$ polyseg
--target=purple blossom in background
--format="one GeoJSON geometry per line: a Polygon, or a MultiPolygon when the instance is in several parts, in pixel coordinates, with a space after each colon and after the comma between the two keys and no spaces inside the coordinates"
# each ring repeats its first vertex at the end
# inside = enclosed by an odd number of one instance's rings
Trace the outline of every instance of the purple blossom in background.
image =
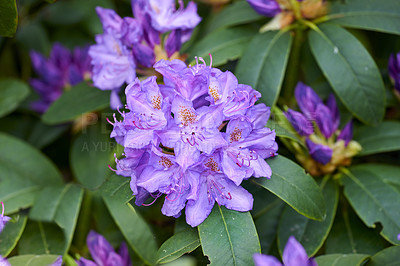
{"type": "Polygon", "coordinates": [[[393,82],[394,82],[395,88],[398,93],[400,93],[400,53],[396,54],[392,54],[389,59],[388,70],[389,68],[389,75],[393,82]]]}
{"type": "Polygon", "coordinates": [[[80,266],[132,266],[131,260],[128,251],[128,249],[125,243],[121,244],[119,251],[115,252],[109,242],[101,235],[92,230],[89,233],[87,237],[87,245],[90,252],[91,256],[94,261],[89,260],[84,258],[80,258],[76,263],[80,266]]]}
{"type": "Polygon", "coordinates": [[[256,12],[260,14],[268,17],[272,17],[278,14],[282,11],[280,6],[276,0],[247,0],[247,1],[250,5],[256,12]]]}
{"type": "Polygon", "coordinates": [[[30,80],[30,84],[39,95],[40,99],[31,105],[32,109],[40,113],[44,113],[50,105],[53,102],[58,99],[66,88],[73,86],[85,80],[90,79],[91,73],[90,59],[88,55],[88,47],[78,47],[74,49],[72,53],[66,48],[59,43],[55,43],[50,54],[49,58],[45,58],[42,54],[32,51],[30,55],[33,67],[39,78],[34,78],[30,80]]]}
{"type": "Polygon", "coordinates": [[[7,216],[4,216],[5,209],[4,208],[4,204],[5,203],[1,202],[2,208],[2,212],[0,218],[0,233],[2,232],[6,224],[11,218],[7,216]]]}
{"type": "Polygon", "coordinates": [[[119,121],[114,117],[112,136],[120,144],[125,147],[124,158],[117,160],[116,173],[131,178],[130,186],[136,198],[136,204],[147,206],[163,195],[165,199],[162,211],[163,215],[179,217],[185,207],[186,222],[194,227],[203,222],[207,217],[216,203],[229,209],[240,211],[252,210],[253,196],[241,186],[242,181],[253,176],[257,178],[270,178],[271,170],[265,159],[275,156],[278,148],[275,139],[275,132],[265,127],[270,113],[269,107],[262,104],[254,105],[261,94],[247,85],[239,84],[235,76],[229,71],[223,72],[204,63],[189,67],[182,61],[176,59],[171,61],[161,60],[153,66],[164,77],[164,85],[158,85],[154,76],[142,81],[137,79],[126,87],[127,112],[120,112],[123,119],[119,121]]]}
{"type": "Polygon", "coordinates": [[[254,254],[253,257],[255,266],[283,266],[281,265],[288,266],[317,266],[317,264],[313,258],[309,258],[305,250],[299,242],[292,236],[290,236],[287,242],[282,256],[283,265],[279,260],[272,256],[261,254],[254,254]]]}

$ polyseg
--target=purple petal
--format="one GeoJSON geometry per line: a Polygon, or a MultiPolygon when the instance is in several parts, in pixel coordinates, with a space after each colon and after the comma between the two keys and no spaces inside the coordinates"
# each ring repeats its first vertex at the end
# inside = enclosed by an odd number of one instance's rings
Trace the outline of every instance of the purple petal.
{"type": "Polygon", "coordinates": [[[226,178],[220,178],[218,181],[222,186],[226,192],[226,194],[230,193],[231,197],[230,199],[225,198],[223,202],[219,202],[220,205],[224,205],[225,207],[229,209],[243,212],[252,210],[253,204],[253,196],[246,190],[242,187],[240,186],[236,186],[233,182],[226,178]]]}
{"type": "Polygon", "coordinates": [[[77,266],[98,266],[98,264],[96,264],[96,263],[92,261],[81,257],[78,261],[75,262],[79,265],[77,266]]]}
{"type": "Polygon", "coordinates": [[[308,256],[305,250],[301,244],[292,236],[290,236],[282,255],[284,265],[291,266],[304,265],[308,265],[308,256]]]}
{"type": "Polygon", "coordinates": [[[264,103],[260,103],[249,108],[246,114],[251,120],[254,129],[259,129],[265,127],[267,123],[270,116],[270,107],[267,107],[264,103]]]}
{"type": "Polygon", "coordinates": [[[150,165],[145,168],[141,174],[139,179],[137,185],[144,188],[149,192],[152,193],[157,191],[162,187],[166,187],[170,185],[172,181],[172,175],[173,177],[175,170],[176,172],[176,167],[174,167],[168,168],[164,170],[158,170],[153,167],[153,166],[150,165]]]}
{"type": "Polygon", "coordinates": [[[185,212],[186,216],[186,222],[193,227],[195,227],[202,223],[208,216],[211,212],[215,202],[216,201],[212,198],[208,198],[207,189],[207,185],[205,181],[206,180],[203,180],[200,186],[199,192],[199,196],[198,200],[194,201],[195,200],[189,200],[186,206],[185,212]]]}
{"type": "Polygon", "coordinates": [[[337,106],[336,100],[334,94],[330,94],[330,95],[327,101],[327,106],[331,112],[333,119],[333,129],[335,132],[338,128],[340,123],[340,114],[339,110],[337,106]]]}
{"type": "Polygon", "coordinates": [[[118,89],[114,89],[111,91],[110,100],[110,105],[111,109],[116,110],[121,107],[123,107],[123,105],[118,94],[119,92],[119,87],[118,89]]]}
{"type": "MultiPolygon", "coordinates": [[[[63,262],[62,256],[58,256],[56,260],[57,261],[55,261],[51,264],[47,266],[61,266],[62,264],[62,260],[63,262]]],[[[1,263],[0,264],[1,265],[3,266],[1,263]]]]}
{"type": "Polygon", "coordinates": [[[284,113],[286,117],[289,121],[298,134],[302,136],[308,136],[314,133],[313,126],[310,120],[307,119],[302,113],[288,109],[288,111],[284,113]]]}
{"type": "Polygon", "coordinates": [[[135,58],[139,64],[145,67],[149,68],[153,67],[152,66],[155,62],[155,58],[154,49],[144,44],[138,43],[132,47],[132,51],[135,58]]]}
{"type": "Polygon", "coordinates": [[[0,255],[0,266],[11,266],[11,265],[6,258],[5,258],[0,255]]]}
{"type": "Polygon", "coordinates": [[[118,252],[123,262],[123,265],[126,266],[132,266],[131,258],[130,257],[126,243],[122,243],[118,252]]]}
{"type": "Polygon", "coordinates": [[[281,9],[279,5],[276,0],[247,0],[247,1],[256,12],[260,14],[268,17],[272,17],[276,15],[281,12],[281,9]]]}
{"type": "Polygon", "coordinates": [[[346,125],[341,131],[337,139],[339,140],[343,140],[345,141],[345,145],[346,147],[351,140],[352,140],[353,136],[353,124],[352,119],[351,121],[346,124],[346,125]]]}
{"type": "Polygon", "coordinates": [[[163,206],[161,210],[162,213],[167,216],[171,216],[175,217],[180,216],[181,212],[182,209],[185,208],[185,203],[186,205],[188,191],[184,191],[186,192],[173,192],[167,195],[164,202],[163,206]]]}
{"type": "Polygon", "coordinates": [[[167,53],[167,56],[170,57],[176,52],[180,50],[182,42],[181,44],[181,40],[182,36],[181,30],[175,30],[171,32],[166,39],[165,42],[164,46],[167,53]]]}
{"type": "Polygon", "coordinates": [[[109,266],[124,266],[124,263],[121,257],[117,253],[113,251],[114,252],[109,253],[107,259],[106,264],[104,265],[109,266]]]}
{"type": "Polygon", "coordinates": [[[316,109],[316,113],[315,117],[318,127],[323,135],[327,138],[331,137],[335,130],[334,119],[331,112],[328,107],[327,107],[323,104],[318,104],[316,109]]]}
{"type": "Polygon", "coordinates": [[[124,142],[124,147],[136,149],[140,149],[148,145],[153,139],[153,131],[151,130],[145,130],[137,129],[133,130],[129,130],[127,134],[126,135],[124,142]]]}
{"type": "Polygon", "coordinates": [[[88,233],[87,240],[87,245],[89,249],[91,255],[95,262],[100,265],[107,265],[107,258],[109,254],[109,253],[114,252],[114,250],[107,240],[101,235],[92,230],[88,233]]]}
{"type": "Polygon", "coordinates": [[[330,162],[330,161],[332,157],[332,153],[333,153],[332,149],[327,146],[319,144],[317,144],[313,142],[309,139],[307,139],[306,142],[307,147],[312,158],[316,161],[324,165],[330,162]]]}
{"type": "Polygon", "coordinates": [[[106,33],[115,35],[115,37],[120,38],[122,37],[123,33],[124,32],[121,32],[123,21],[123,20],[114,10],[110,9],[103,8],[98,6],[97,8],[96,6],[96,11],[102,23],[104,32],[106,33]]]}
{"type": "Polygon", "coordinates": [[[253,255],[253,259],[255,264],[255,266],[282,266],[282,265],[279,261],[279,260],[272,256],[261,254],[256,253],[256,254],[253,255]]]}
{"type": "Polygon", "coordinates": [[[299,82],[296,87],[295,90],[295,97],[297,101],[298,105],[305,116],[309,119],[314,120],[315,118],[316,109],[318,104],[323,104],[322,100],[320,98],[314,91],[312,88],[306,85],[301,82],[299,82]]]}
{"type": "Polygon", "coordinates": [[[193,165],[199,161],[200,156],[200,152],[195,146],[191,146],[191,145],[187,143],[183,143],[182,141],[178,141],[174,148],[176,156],[176,162],[182,167],[182,171],[185,172],[187,168],[193,165]]]}

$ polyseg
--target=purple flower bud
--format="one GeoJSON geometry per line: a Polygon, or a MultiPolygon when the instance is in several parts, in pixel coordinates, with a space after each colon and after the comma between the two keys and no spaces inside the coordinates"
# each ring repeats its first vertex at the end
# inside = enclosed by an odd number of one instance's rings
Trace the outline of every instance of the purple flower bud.
{"type": "Polygon", "coordinates": [[[329,109],[331,112],[333,120],[333,129],[335,132],[338,128],[340,123],[340,114],[339,110],[337,106],[336,100],[334,94],[330,94],[326,104],[329,109]]]}
{"type": "Polygon", "coordinates": [[[318,104],[323,104],[322,100],[320,98],[314,91],[312,88],[306,85],[301,82],[299,82],[296,87],[295,90],[295,97],[297,101],[298,105],[305,116],[309,119],[314,120],[315,118],[316,109],[318,104]]]}
{"type": "Polygon", "coordinates": [[[103,8],[98,6],[97,8],[96,6],[96,11],[102,23],[104,32],[108,34],[112,34],[113,35],[117,38],[121,38],[124,34],[125,33],[121,31],[122,28],[123,20],[114,10],[110,9],[103,8]]]}
{"type": "Polygon", "coordinates": [[[284,113],[287,118],[292,125],[295,130],[297,131],[299,135],[303,136],[307,136],[313,133],[314,132],[312,123],[305,117],[302,113],[294,111],[290,109],[288,109],[288,111],[284,113]]]}
{"type": "Polygon", "coordinates": [[[328,107],[327,107],[323,104],[318,104],[316,109],[315,118],[318,127],[323,135],[327,138],[329,138],[333,134],[335,130],[334,126],[333,121],[334,120],[331,112],[328,107]]]}
{"type": "Polygon", "coordinates": [[[337,139],[339,140],[343,140],[345,141],[345,145],[346,147],[351,140],[352,140],[353,136],[353,124],[352,119],[351,121],[346,124],[346,125],[341,131],[337,139]]]}
{"type": "Polygon", "coordinates": [[[167,56],[169,57],[175,52],[180,50],[182,42],[181,41],[182,35],[182,31],[180,30],[175,30],[170,33],[165,41],[165,42],[164,46],[167,53],[167,56]]]}
{"type": "Polygon", "coordinates": [[[399,92],[400,92],[400,53],[396,54],[397,55],[392,54],[389,59],[388,70],[389,68],[389,74],[395,85],[395,89],[399,92]]]}
{"type": "Polygon", "coordinates": [[[260,14],[268,17],[272,17],[276,15],[281,12],[281,10],[280,6],[276,0],[247,0],[247,1],[256,12],[260,14]]]}
{"type": "Polygon", "coordinates": [[[0,218],[0,233],[2,232],[6,224],[11,218],[7,216],[4,216],[4,204],[5,203],[1,202],[2,208],[2,212],[0,218]]]}
{"type": "Polygon", "coordinates": [[[307,139],[306,142],[307,147],[312,158],[316,161],[324,165],[330,162],[332,155],[333,152],[331,148],[327,146],[321,144],[317,144],[312,141],[309,139],[307,139]]]}

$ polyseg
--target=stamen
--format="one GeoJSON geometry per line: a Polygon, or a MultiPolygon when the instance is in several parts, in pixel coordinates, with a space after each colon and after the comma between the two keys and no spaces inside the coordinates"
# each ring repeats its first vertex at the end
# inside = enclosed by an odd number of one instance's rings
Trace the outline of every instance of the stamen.
{"type": "Polygon", "coordinates": [[[211,53],[209,53],[210,61],[210,65],[209,67],[211,70],[212,66],[212,62],[213,62],[211,53]]]}
{"type": "Polygon", "coordinates": [[[159,197],[155,198],[152,202],[147,204],[143,203],[142,206],[146,206],[146,207],[151,205],[155,203],[158,198],[159,197]]]}
{"type": "Polygon", "coordinates": [[[5,203],[1,202],[2,208],[2,212],[1,217],[4,217],[5,207],[4,209],[4,204],[5,203]]]}
{"type": "Polygon", "coordinates": [[[108,117],[106,117],[106,121],[110,124],[114,126],[114,123],[111,122],[108,117]]]}
{"type": "Polygon", "coordinates": [[[112,168],[109,164],[108,167],[111,171],[116,172],[117,170],[112,168]]]}

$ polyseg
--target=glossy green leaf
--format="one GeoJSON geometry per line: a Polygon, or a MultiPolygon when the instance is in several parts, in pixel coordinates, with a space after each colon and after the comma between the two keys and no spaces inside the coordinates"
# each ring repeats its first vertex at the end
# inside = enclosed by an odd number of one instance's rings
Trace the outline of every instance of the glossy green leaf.
{"type": "Polygon", "coordinates": [[[130,179],[128,178],[113,175],[110,179],[103,184],[101,188],[103,198],[110,212],[119,228],[126,239],[129,245],[143,261],[152,265],[155,263],[157,251],[157,245],[153,235],[149,227],[134,207],[129,202],[133,197],[129,185],[130,179]]]}
{"type": "Polygon", "coordinates": [[[208,35],[195,44],[189,51],[189,59],[192,65],[196,64],[196,61],[194,59],[195,56],[202,57],[209,63],[209,54],[213,55],[212,56],[212,66],[215,67],[224,64],[230,60],[234,60],[240,57],[244,49],[248,43],[248,39],[257,32],[252,28],[244,27],[240,27],[238,28],[232,28],[219,30],[212,33],[208,35]]]}
{"type": "Polygon", "coordinates": [[[395,266],[399,266],[400,264],[399,256],[400,252],[400,246],[393,246],[385,249],[379,252],[373,256],[371,258],[367,265],[368,266],[381,266],[386,265],[395,266]]]}
{"type": "Polygon", "coordinates": [[[329,17],[334,23],[348,27],[384,32],[389,33],[400,34],[400,1],[384,0],[353,0],[344,2],[340,1],[333,2],[330,12],[329,17]]]}
{"type": "Polygon", "coordinates": [[[319,187],[311,176],[305,173],[304,169],[292,161],[280,155],[276,156],[278,157],[268,159],[267,162],[270,166],[272,170],[272,175],[270,179],[264,178],[260,178],[254,179],[254,182],[260,185],[273,193],[284,201],[299,213],[311,219],[320,220],[324,220],[326,216],[326,211],[324,198],[319,187]]]}
{"type": "Polygon", "coordinates": [[[336,94],[347,108],[359,119],[367,124],[378,124],[383,118],[384,113],[385,95],[384,85],[379,71],[373,59],[361,43],[352,35],[344,29],[336,25],[330,24],[325,24],[320,26],[320,31],[313,30],[309,34],[309,41],[312,52],[318,64],[334,90],[336,94]]]}
{"type": "MultiPolygon", "coordinates": [[[[29,92],[29,87],[23,82],[19,80],[15,79],[4,79],[0,81],[0,117],[4,116],[10,113],[15,110],[22,101],[28,96],[29,92]]],[[[6,2],[9,0],[5,0],[6,2]]],[[[1,6],[0,9],[1,11],[1,6]]]]}
{"type": "Polygon", "coordinates": [[[338,189],[334,181],[330,180],[321,188],[325,199],[327,210],[327,218],[323,221],[317,221],[311,220],[301,215],[288,206],[284,210],[279,223],[278,236],[278,243],[281,255],[290,236],[294,236],[303,246],[310,257],[315,255],[325,241],[333,224],[339,199],[338,189]]]}
{"type": "Polygon", "coordinates": [[[166,263],[173,261],[177,259],[186,253],[190,253],[198,247],[200,246],[200,240],[196,229],[191,228],[177,233],[170,238],[162,244],[157,253],[157,264],[161,264],[166,263]]]}
{"type": "Polygon", "coordinates": [[[3,230],[0,234],[0,255],[4,257],[8,256],[13,249],[14,249],[18,242],[25,228],[27,221],[27,215],[23,214],[17,214],[12,216],[11,215],[12,221],[8,222],[3,230]]]}
{"type": "Polygon", "coordinates": [[[225,8],[208,22],[207,27],[208,32],[210,32],[220,28],[228,27],[242,24],[252,22],[267,18],[259,14],[245,1],[239,1],[233,3],[225,8]]]}
{"type": "Polygon", "coordinates": [[[325,252],[328,254],[336,254],[334,253],[346,254],[355,253],[372,255],[385,247],[388,243],[375,230],[367,227],[365,225],[350,208],[343,208],[341,212],[338,213],[333,226],[325,244],[325,252]]]}
{"type": "Polygon", "coordinates": [[[101,90],[94,87],[91,87],[84,82],[73,87],[69,90],[63,93],[60,98],[53,103],[42,117],[42,119],[45,123],[52,124],[58,124],[74,120],[76,118],[85,113],[99,110],[104,108],[109,105],[110,97],[110,93],[101,90]]]}
{"type": "Polygon", "coordinates": [[[65,237],[64,253],[67,252],[71,243],[79,212],[83,196],[83,189],[74,184],[68,184],[62,187],[45,187],[41,192],[30,212],[29,217],[34,220],[48,222],[56,222],[63,230],[65,237]]]}
{"type": "Polygon", "coordinates": [[[357,266],[361,265],[364,261],[368,259],[369,257],[368,255],[360,254],[330,254],[328,255],[323,255],[316,258],[316,263],[317,261],[318,266],[339,266],[346,265],[357,266]]]}
{"type": "Polygon", "coordinates": [[[247,47],[242,56],[235,71],[235,73],[240,83],[247,84],[251,86],[263,94],[261,99],[267,106],[273,106],[278,98],[281,88],[289,56],[292,40],[290,32],[280,32],[273,31],[260,34],[253,38],[247,47]]]}
{"type": "Polygon", "coordinates": [[[267,123],[266,127],[271,129],[275,131],[277,137],[289,139],[294,141],[300,144],[301,143],[302,143],[298,137],[297,137],[293,131],[290,131],[281,126],[281,124],[271,119],[269,119],[267,123]]]}
{"type": "Polygon", "coordinates": [[[400,122],[394,121],[385,121],[376,126],[362,126],[356,129],[354,133],[354,138],[362,147],[362,151],[358,154],[359,156],[392,151],[400,150],[400,122]]]}
{"type": "Polygon", "coordinates": [[[204,255],[207,255],[212,265],[251,265],[253,261],[252,257],[254,253],[260,253],[261,251],[258,235],[252,218],[249,212],[244,213],[226,209],[227,208],[215,204],[214,208],[206,220],[198,226],[199,235],[204,255]]]}
{"type": "Polygon", "coordinates": [[[88,189],[94,189],[100,186],[112,172],[108,167],[117,144],[110,139],[108,130],[99,124],[94,126],[89,127],[78,136],[71,147],[70,160],[72,170],[78,181],[88,189]]]}
{"type": "Polygon", "coordinates": [[[367,163],[369,164],[365,164],[354,166],[353,169],[362,169],[375,174],[376,175],[380,176],[381,179],[386,183],[393,185],[400,185],[400,180],[399,176],[400,170],[400,166],[390,165],[385,164],[367,163]]]}
{"type": "Polygon", "coordinates": [[[380,222],[383,227],[381,234],[385,239],[394,244],[400,244],[400,240],[396,239],[400,231],[400,214],[399,210],[400,202],[400,191],[386,182],[381,176],[365,169],[361,166],[352,167],[349,172],[347,172],[343,178],[343,183],[345,187],[344,193],[358,215],[368,227],[375,227],[375,223],[380,222]]]}
{"type": "Polygon", "coordinates": [[[2,0],[0,3],[0,34],[1,36],[12,37],[15,33],[17,29],[18,19],[18,15],[16,3],[16,0],[2,0]]]}
{"type": "Polygon", "coordinates": [[[61,175],[57,168],[40,152],[24,142],[16,138],[0,133],[0,146],[2,151],[0,155],[0,197],[6,206],[6,213],[15,213],[18,209],[28,207],[32,205],[36,197],[38,192],[42,186],[57,186],[63,183],[61,175]]]}
{"type": "Polygon", "coordinates": [[[29,254],[53,254],[60,255],[64,254],[64,250],[65,244],[64,235],[61,229],[56,224],[52,223],[48,223],[29,221],[18,244],[18,254],[22,255],[29,254]]]}
{"type": "Polygon", "coordinates": [[[18,255],[20,256],[15,256],[10,258],[9,261],[12,266],[40,266],[49,265],[56,261],[58,257],[57,255],[18,255]]]}

